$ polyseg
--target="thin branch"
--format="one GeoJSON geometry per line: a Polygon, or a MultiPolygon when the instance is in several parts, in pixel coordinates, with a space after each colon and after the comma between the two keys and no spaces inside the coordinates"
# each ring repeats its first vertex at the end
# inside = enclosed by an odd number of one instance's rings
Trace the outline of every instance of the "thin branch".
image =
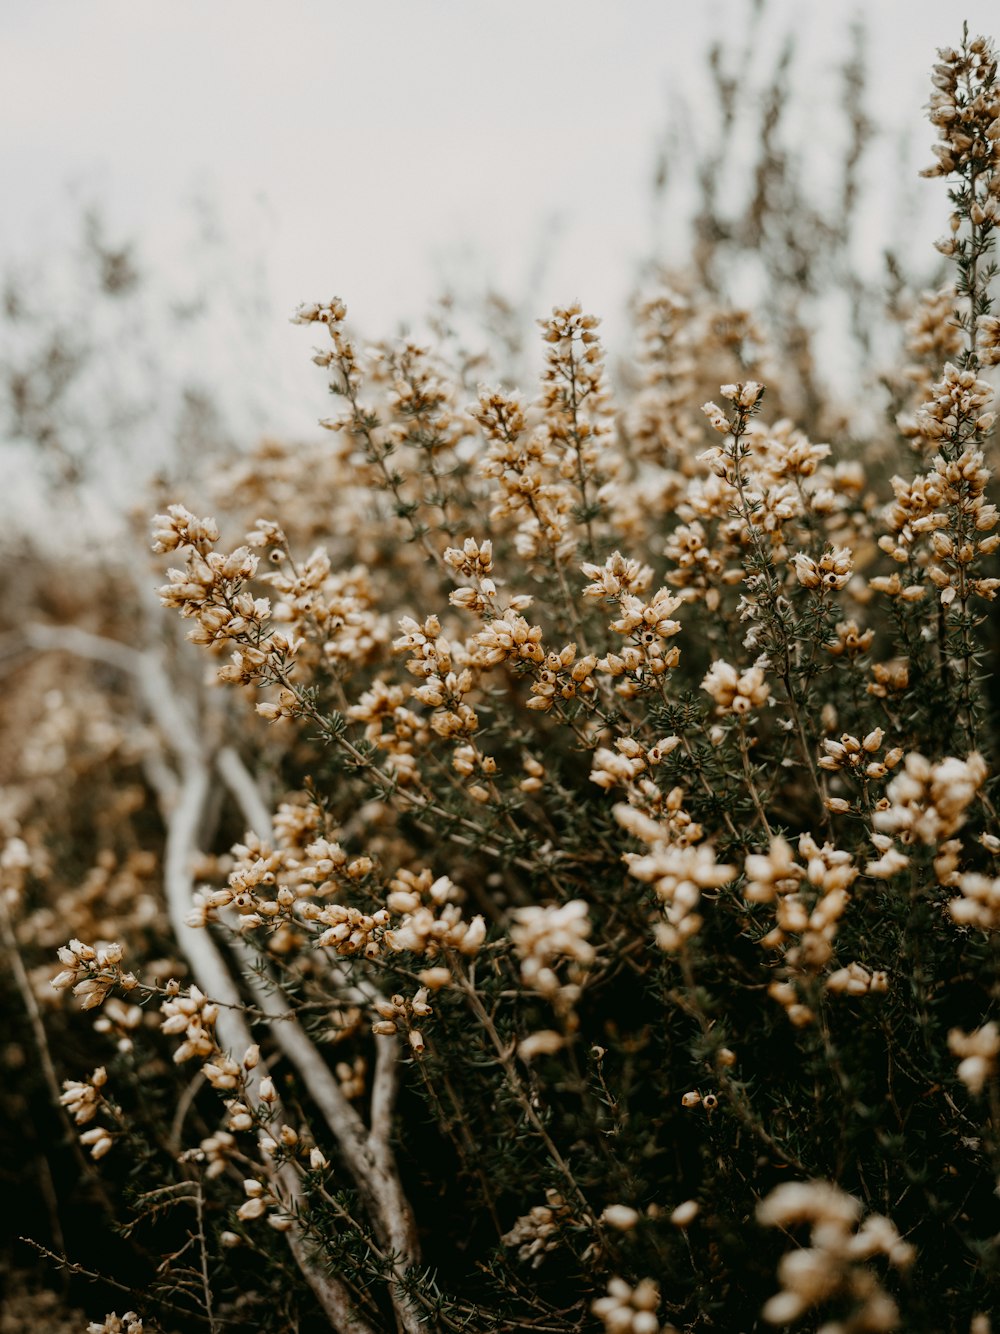
{"type": "MultiPolygon", "coordinates": [[[[66,1137],[76,1160],[80,1173],[93,1184],[104,1207],[110,1211],[110,1203],[92,1164],[83,1152],[77,1130],[61,1100],[61,1088],[52,1057],[40,1010],[18,946],[6,894],[0,887],[0,933],[8,963],[27,1015],[39,1060],[39,1064],[52,1102],[64,1126],[66,1137]]],[[[58,1217],[54,1221],[54,1232],[58,1231],[58,1217]]]]}
{"type": "MultiPolygon", "coordinates": [[[[329,1128],[363,1197],[368,1201],[376,1229],[394,1255],[393,1272],[400,1281],[419,1259],[413,1212],[403,1192],[391,1143],[392,1118],[397,1088],[398,1044],[391,1038],[376,1038],[376,1067],[372,1093],[372,1124],[369,1132],[311,1040],[296,1019],[288,1016],[289,1002],[278,987],[261,983],[247,945],[237,938],[232,944],[259,1007],[270,1020],[275,1043],[294,1067],[329,1128]]],[[[251,829],[261,838],[271,837],[271,816],[248,769],[234,747],[223,747],[216,757],[216,765],[251,829]]],[[[419,1334],[420,1328],[399,1283],[389,1285],[398,1320],[407,1334],[419,1334]]],[[[382,995],[369,983],[362,988],[369,1003],[382,995]]]]}
{"type": "Polygon", "coordinates": [[[376,1056],[371,1095],[371,1125],[369,1142],[377,1155],[382,1154],[387,1150],[391,1141],[392,1121],[398,1089],[399,1061],[400,1046],[396,1037],[377,1036],[375,1040],[376,1056]]]}
{"type": "Polygon", "coordinates": [[[226,786],[237,802],[248,829],[261,838],[270,840],[273,834],[271,813],[263,799],[257,783],[239,754],[232,746],[223,745],[215,756],[215,765],[226,786]]]}
{"type": "Polygon", "coordinates": [[[212,1296],[208,1267],[208,1256],[203,1219],[203,1198],[200,1180],[195,1183],[194,1203],[196,1215],[197,1235],[200,1257],[200,1267],[204,1308],[209,1327],[210,1334],[215,1334],[218,1328],[214,1315],[212,1296]]]}

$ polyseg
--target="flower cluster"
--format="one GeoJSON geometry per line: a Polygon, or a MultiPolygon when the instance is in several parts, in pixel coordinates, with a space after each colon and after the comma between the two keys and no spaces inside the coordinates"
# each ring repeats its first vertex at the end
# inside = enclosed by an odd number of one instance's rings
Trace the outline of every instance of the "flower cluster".
{"type": "Polygon", "coordinates": [[[514,948],[520,960],[521,979],[527,987],[550,999],[557,999],[564,1004],[572,1004],[578,995],[580,986],[595,958],[595,949],[588,939],[591,933],[588,905],[583,900],[573,900],[561,905],[532,906],[515,909],[510,932],[514,948]],[[568,961],[569,983],[564,982],[559,976],[554,965],[564,960],[568,961]]]}
{"type": "Polygon", "coordinates": [[[424,871],[417,875],[401,870],[393,881],[391,891],[385,900],[389,911],[400,915],[400,923],[385,933],[385,941],[389,951],[408,952],[434,959],[451,950],[467,957],[475,956],[486,939],[486,922],[480,913],[466,920],[459,903],[460,891],[448,877],[444,876],[433,879],[430,872],[424,871]]]}
{"type": "Polygon", "coordinates": [[[102,1322],[90,1322],[87,1326],[87,1334],[143,1334],[144,1325],[142,1319],[134,1311],[128,1311],[119,1317],[115,1312],[107,1314],[102,1322]]]}
{"type": "Polygon", "coordinates": [[[956,883],[961,895],[951,900],[949,908],[952,917],[958,924],[974,926],[989,931],[1000,930],[1000,878],[994,878],[970,871],[958,875],[956,883]]]}
{"type": "Polygon", "coordinates": [[[418,1055],[424,1051],[425,1041],[419,1023],[433,1013],[432,1008],[428,1002],[428,988],[420,987],[409,1000],[400,994],[393,994],[389,999],[374,1001],[374,1008],[381,1018],[372,1024],[372,1031],[378,1035],[389,1036],[402,1031],[406,1033],[410,1048],[418,1055]]]}
{"type": "Polygon", "coordinates": [[[592,1311],[603,1323],[606,1334],[661,1334],[661,1326],[657,1315],[660,1299],[659,1285],[653,1280],[647,1278],[640,1281],[634,1288],[621,1278],[615,1276],[609,1280],[607,1295],[592,1302],[592,1311]]]}
{"type": "MultiPolygon", "coordinates": [[[[161,1006],[162,1019],[161,1030],[164,1034],[171,1036],[183,1034],[183,1040],[175,1050],[173,1060],[179,1064],[195,1058],[203,1059],[214,1056],[218,1049],[213,1029],[219,1012],[218,1005],[206,997],[197,986],[192,986],[186,995],[180,993],[179,986],[175,983],[167,988],[170,993],[161,1006]]],[[[216,1078],[221,1078],[223,1073],[221,1069],[216,1078]]],[[[219,1067],[213,1066],[213,1073],[219,1067]]]]}
{"type": "Polygon", "coordinates": [[[965,42],[960,50],[948,47],[939,50],[932,77],[933,87],[928,116],[941,136],[934,150],[936,161],[925,173],[928,177],[961,174],[965,167],[972,166],[992,180],[996,180],[1000,163],[1000,88],[997,83],[997,63],[991,42],[981,35],[965,42]]]}
{"type": "Polygon", "coordinates": [[[873,818],[876,829],[892,836],[904,844],[922,843],[928,846],[936,846],[956,833],[965,822],[966,812],[986,778],[987,770],[981,755],[973,754],[966,758],[948,757],[935,764],[914,751],[906,756],[902,771],[887,786],[888,807],[877,812],[873,818]]]}
{"type": "MultiPolygon", "coordinates": [[[[751,902],[777,902],[779,909],[779,928],[797,934],[819,929],[822,938],[827,940],[827,933],[845,909],[850,888],[858,874],[850,853],[833,848],[829,843],[818,845],[809,833],[799,837],[799,854],[806,865],[800,866],[792,860],[790,847],[781,836],[773,839],[767,855],[751,854],[746,858],[744,895],[751,902]],[[804,884],[814,893],[816,902],[813,911],[818,917],[812,925],[799,891],[804,884]]],[[[804,955],[814,963],[825,961],[813,959],[808,948],[804,955]]],[[[829,954],[819,946],[818,954],[829,954]]]]}
{"type": "Polygon", "coordinates": [[[725,661],[720,659],[714,663],[702,681],[702,689],[707,692],[716,704],[716,712],[720,715],[730,714],[739,718],[763,707],[770,697],[770,690],[761,667],[755,665],[741,672],[725,661]]]}
{"type": "Polygon", "coordinates": [[[842,590],[850,580],[853,569],[853,556],[848,548],[831,548],[823,553],[817,561],[805,553],[799,553],[792,559],[796,577],[801,585],[811,590],[834,591],[842,590]]]}
{"type": "Polygon", "coordinates": [[[533,1206],[528,1213],[518,1218],[512,1227],[500,1239],[506,1248],[515,1250],[520,1263],[528,1263],[536,1270],[544,1261],[547,1255],[559,1245],[561,1228],[568,1217],[569,1212],[563,1198],[557,1191],[550,1189],[546,1194],[546,1204],[533,1206]]]}
{"type": "Polygon", "coordinates": [[[260,1181],[255,1178],[247,1178],[243,1183],[246,1199],[237,1211],[237,1217],[242,1221],[256,1221],[266,1216],[269,1224],[277,1231],[287,1231],[291,1225],[291,1220],[283,1213],[280,1199],[260,1181]]]}
{"type": "Polygon", "coordinates": [[[1000,1054],[1000,1028],[995,1021],[990,1021],[969,1034],[957,1028],[948,1033],[948,1044],[951,1052],[961,1058],[957,1071],[958,1076],[975,1097],[981,1094],[987,1081],[995,1076],[998,1067],[997,1059],[1000,1054]]]}
{"type": "Polygon", "coordinates": [[[849,1330],[891,1331],[899,1328],[899,1311],[893,1298],[881,1285],[874,1270],[864,1262],[883,1255],[891,1266],[904,1271],[915,1261],[915,1247],[901,1239],[891,1220],[874,1213],[862,1219],[861,1203],[828,1182],[820,1181],[787,1182],[775,1188],[757,1207],[757,1220],[762,1226],[786,1229],[801,1225],[808,1226],[810,1245],[786,1252],[779,1263],[778,1276],[782,1289],[765,1303],[762,1316],[771,1324],[784,1326],[802,1319],[809,1311],[835,1298],[847,1304],[850,1311],[843,1321],[828,1322],[823,1328],[830,1334],[848,1334],[849,1330]]]}
{"type": "Polygon", "coordinates": [[[58,956],[64,967],[51,982],[51,986],[59,992],[71,988],[84,1010],[95,1008],[103,1004],[113,988],[117,986],[128,993],[138,985],[136,976],[122,967],[124,948],[119,942],[97,942],[93,947],[76,938],[58,950],[58,956]]]}
{"type": "Polygon", "coordinates": [[[834,994],[840,994],[848,996],[856,996],[885,993],[888,989],[888,975],[884,969],[871,970],[855,960],[832,973],[825,979],[826,990],[834,994]]]}
{"type": "MultiPolygon", "coordinates": [[[[100,1112],[109,1109],[102,1091],[108,1081],[106,1067],[99,1067],[84,1081],[67,1080],[63,1082],[63,1091],[60,1102],[78,1126],[88,1125],[100,1112]]],[[[80,1140],[89,1150],[92,1158],[99,1161],[113,1146],[113,1133],[99,1125],[81,1133],[80,1140]]]]}
{"type": "MultiPolygon", "coordinates": [[[[941,603],[948,608],[957,600],[963,606],[973,594],[992,602],[1000,585],[996,578],[977,573],[977,561],[994,554],[1000,546],[1000,535],[993,532],[1000,518],[996,505],[987,500],[986,489],[990,477],[981,449],[967,447],[954,459],[936,454],[930,471],[907,481],[897,475],[891,480],[896,499],[884,510],[888,532],[879,539],[879,547],[906,568],[907,582],[898,574],[874,577],[870,582],[875,590],[911,602],[920,600],[925,590],[925,577],[938,591],[941,603]]],[[[976,430],[989,430],[993,419],[979,418],[976,430]]]]}
{"type": "Polygon", "coordinates": [[[650,884],[663,912],[663,918],[655,923],[655,934],[658,945],[667,953],[676,953],[700,929],[703,919],[697,911],[703,891],[717,889],[733,881],[738,871],[734,865],[718,862],[714,849],[709,842],[677,842],[672,836],[669,821],[655,820],[629,805],[621,804],[614,808],[615,817],[622,826],[648,846],[645,854],[626,853],[624,858],[630,874],[641,882],[650,884]]]}

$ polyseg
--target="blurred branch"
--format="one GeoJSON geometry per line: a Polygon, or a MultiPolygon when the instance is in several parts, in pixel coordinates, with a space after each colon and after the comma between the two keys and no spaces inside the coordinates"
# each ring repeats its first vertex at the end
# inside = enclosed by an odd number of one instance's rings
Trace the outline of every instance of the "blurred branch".
{"type": "MultiPolygon", "coordinates": [[[[158,654],[151,650],[140,652],[114,641],[71,627],[34,625],[25,628],[25,640],[36,649],[64,652],[107,664],[135,678],[144,703],[179,766],[180,780],[169,808],[162,812],[165,823],[164,884],[171,927],[201,991],[221,1003],[216,1026],[222,1048],[238,1052],[253,1046],[253,1037],[241,1011],[242,997],[224,959],[209,932],[189,925],[193,886],[192,868],[202,813],[209,797],[211,769],[186,711],[174,697],[173,686],[158,654]]],[[[300,1225],[296,1221],[286,1234],[294,1258],[338,1334],[376,1334],[356,1313],[349,1291],[338,1279],[321,1271],[310,1258],[300,1225]]],[[[302,1199],[301,1183],[292,1164],[275,1165],[262,1154],[267,1172],[294,1208],[302,1199]]],[[[260,1105],[253,1095],[267,1069],[263,1062],[248,1074],[247,1098],[260,1105]]],[[[272,1102],[271,1109],[280,1118],[280,1105],[272,1102]]]]}

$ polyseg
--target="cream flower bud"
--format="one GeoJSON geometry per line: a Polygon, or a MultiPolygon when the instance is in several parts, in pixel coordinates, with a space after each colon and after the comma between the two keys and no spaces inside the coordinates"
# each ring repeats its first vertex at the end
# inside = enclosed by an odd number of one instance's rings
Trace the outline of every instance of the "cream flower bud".
{"type": "Polygon", "coordinates": [[[675,1207],[670,1216],[670,1221],[678,1228],[685,1228],[693,1222],[700,1210],[700,1204],[692,1198],[675,1207]]]}
{"type": "Polygon", "coordinates": [[[542,1030],[529,1035],[518,1044],[518,1055],[524,1062],[530,1062],[535,1056],[553,1054],[561,1049],[564,1045],[564,1039],[561,1034],[553,1030],[542,1030]]]}
{"type": "Polygon", "coordinates": [[[639,1220],[640,1216],[636,1210],[628,1206],[620,1204],[613,1204],[606,1207],[601,1215],[601,1221],[618,1231],[628,1231],[635,1227],[639,1220]]]}

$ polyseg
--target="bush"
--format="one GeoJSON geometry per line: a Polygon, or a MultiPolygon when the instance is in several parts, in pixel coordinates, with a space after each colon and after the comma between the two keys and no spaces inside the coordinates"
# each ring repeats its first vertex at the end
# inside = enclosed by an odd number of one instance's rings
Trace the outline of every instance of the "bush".
{"type": "MultiPolygon", "coordinates": [[[[931,174],[950,179],[952,285],[923,295],[908,325],[908,364],[890,380],[897,430],[826,445],[768,409],[781,398],[760,328],[705,294],[659,284],[636,303],[637,371],[613,393],[593,317],[570,305],[541,323],[545,361],[536,398],[484,386],[473,404],[445,355],[404,340],[358,350],[340,300],[300,308],[340,406],[323,449],[269,444],[215,480],[218,522],[173,503],[155,519],[155,551],[178,554],[159,599],[183,618],[230,694],[206,687],[186,655],[149,630],[137,600],[99,628],[33,626],[29,644],[86,661],[76,713],[50,693],[7,815],[5,940],[46,1080],[75,1126],[93,1211],[119,1224],[115,1253],[82,1260],[165,1328],[720,1331],[821,1324],[832,1330],[988,1331],[998,1280],[1000,897],[995,660],[998,523],[987,454],[997,443],[986,368],[1000,362],[1000,321],[991,314],[992,236],[1000,199],[1000,96],[992,47],[967,36],[935,66],[931,118],[941,136],[931,174]],[[20,955],[72,935],[53,985],[95,1013],[105,1056],[57,1088],[74,1025],[20,955]],[[76,786],[56,810],[60,755],[76,786]],[[133,708],[109,709],[125,680],[133,708]]],[[[36,661],[17,681],[22,719],[40,714],[36,661]]]]}

